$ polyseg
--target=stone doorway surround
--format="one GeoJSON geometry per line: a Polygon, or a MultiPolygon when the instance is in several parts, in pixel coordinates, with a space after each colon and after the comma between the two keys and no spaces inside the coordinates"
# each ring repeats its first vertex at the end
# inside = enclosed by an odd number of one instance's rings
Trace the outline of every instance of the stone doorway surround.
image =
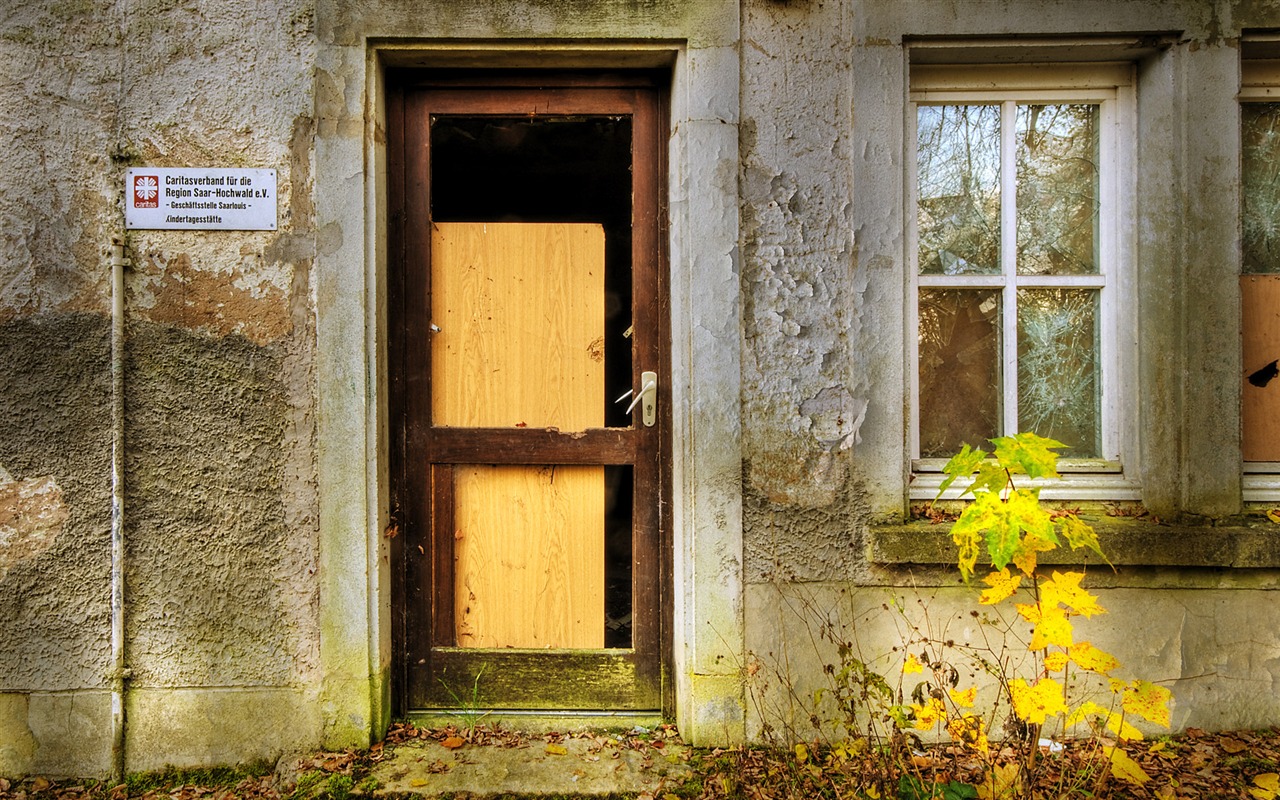
{"type": "Polygon", "coordinates": [[[686,740],[700,745],[740,741],[744,735],[745,706],[739,673],[744,660],[742,558],[738,216],[738,5],[704,2],[675,19],[661,20],[635,5],[600,2],[597,14],[575,14],[568,28],[540,30],[536,19],[510,39],[499,34],[481,4],[418,8],[412,13],[377,2],[353,9],[322,1],[317,10],[315,186],[317,243],[315,278],[317,347],[315,380],[320,511],[320,593],[322,700],[326,747],[359,746],[379,737],[391,719],[391,631],[386,407],[386,164],[382,78],[385,67],[665,67],[672,72],[671,135],[668,152],[668,242],[671,282],[674,526],[673,716],[686,740]]]}

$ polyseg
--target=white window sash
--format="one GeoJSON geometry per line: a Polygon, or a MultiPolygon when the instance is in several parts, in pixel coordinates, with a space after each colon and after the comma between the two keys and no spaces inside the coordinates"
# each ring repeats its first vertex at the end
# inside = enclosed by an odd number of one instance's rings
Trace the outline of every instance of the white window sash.
{"type": "Polygon", "coordinates": [[[930,68],[912,71],[912,89],[906,115],[906,265],[909,276],[907,356],[911,407],[907,440],[913,473],[910,497],[931,499],[937,493],[934,479],[945,460],[920,458],[919,403],[919,293],[921,288],[987,288],[1001,291],[1002,357],[1003,370],[1002,419],[1006,433],[1017,432],[1016,377],[1017,328],[1015,299],[1018,288],[1073,288],[1098,290],[1099,403],[1102,458],[1078,461],[1060,471],[1074,475],[1061,484],[1063,495],[1080,499],[1140,499],[1136,482],[1123,476],[1123,454],[1136,452],[1136,434],[1121,419],[1131,405],[1120,375],[1136,373],[1136,322],[1120,318],[1133,284],[1126,257],[1132,248],[1132,233],[1119,223],[1124,208],[1132,208],[1134,191],[1127,133],[1133,130],[1132,65],[1107,65],[1092,70],[1089,65],[1069,65],[1065,88],[1023,88],[1023,84],[1045,86],[1048,70],[1027,77],[1022,69],[980,68],[930,68]],[[1099,105],[1099,220],[1098,275],[1016,275],[1016,107],[1019,103],[1091,103],[1099,105]],[[986,275],[919,275],[918,256],[917,106],[933,104],[1001,105],[1001,273],[986,275]],[[1008,76],[1015,83],[995,89],[995,79],[1008,76]],[[1079,485],[1087,473],[1107,474],[1106,480],[1094,475],[1079,485]]]}

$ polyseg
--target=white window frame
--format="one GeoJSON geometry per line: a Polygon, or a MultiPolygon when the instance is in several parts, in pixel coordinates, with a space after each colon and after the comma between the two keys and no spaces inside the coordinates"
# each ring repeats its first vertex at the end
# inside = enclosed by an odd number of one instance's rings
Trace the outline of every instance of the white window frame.
{"type": "MultiPolygon", "coordinates": [[[[1121,309],[1134,307],[1132,256],[1134,236],[1132,221],[1136,180],[1134,170],[1134,67],[1126,62],[1017,65],[922,65],[912,67],[905,125],[906,204],[907,352],[910,380],[910,407],[908,441],[912,475],[909,490],[910,500],[933,500],[944,476],[940,471],[946,459],[919,458],[919,424],[918,301],[920,287],[965,287],[1001,289],[1003,375],[1013,380],[1017,345],[1016,304],[1010,301],[1017,287],[1094,288],[1099,290],[1100,431],[1102,458],[1061,460],[1058,467],[1065,480],[1042,483],[1043,499],[1140,501],[1141,489],[1128,462],[1138,450],[1131,411],[1134,379],[1122,380],[1121,375],[1136,376],[1136,314],[1121,314],[1121,309]],[[919,275],[917,257],[917,106],[936,104],[990,104],[1003,106],[1001,137],[1001,197],[1015,197],[1016,163],[1013,116],[1017,103],[1097,103],[1099,107],[1099,274],[1076,276],[1009,276],[1016,251],[1016,204],[1001,200],[1001,274],[962,276],[919,275]]],[[[1017,432],[1016,404],[1003,403],[1004,431],[1017,432]]],[[[965,487],[958,482],[943,497],[957,498],[965,487]]],[[[972,446],[990,448],[985,441],[972,446]]]]}
{"type": "MultiPolygon", "coordinates": [[[[1280,103],[1280,60],[1262,59],[1250,59],[1241,62],[1241,85],[1238,97],[1239,103],[1280,103]]],[[[1280,498],[1280,462],[1242,461],[1242,494],[1244,502],[1272,502],[1280,498]]],[[[1244,258],[1241,250],[1241,262],[1244,258]]]]}

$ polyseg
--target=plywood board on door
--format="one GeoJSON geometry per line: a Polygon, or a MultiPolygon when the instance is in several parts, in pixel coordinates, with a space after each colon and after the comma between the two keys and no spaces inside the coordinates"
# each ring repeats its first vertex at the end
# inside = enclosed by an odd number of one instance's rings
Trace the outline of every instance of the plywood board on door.
{"type": "Polygon", "coordinates": [[[455,559],[454,613],[457,646],[484,648],[600,648],[604,646],[604,468],[597,466],[486,466],[455,467],[455,559]]]}
{"type": "Polygon", "coordinates": [[[1242,380],[1242,452],[1244,461],[1280,461],[1280,367],[1280,279],[1280,275],[1245,275],[1240,278],[1242,309],[1242,339],[1244,376],[1242,380]]]}
{"type": "Polygon", "coordinates": [[[522,223],[435,223],[432,232],[431,271],[432,323],[440,330],[432,336],[432,417],[434,425],[469,427],[554,427],[566,432],[604,426],[604,232],[600,224],[522,223]]]}
{"type": "MultiPolygon", "coordinates": [[[[440,330],[432,336],[432,424],[455,427],[542,427],[573,431],[604,427],[604,233],[599,224],[440,223],[433,225],[431,271],[432,321],[440,330]]],[[[454,475],[454,618],[456,642],[463,648],[598,648],[603,646],[604,548],[604,480],[602,467],[531,466],[525,467],[459,466],[454,475]]]]}

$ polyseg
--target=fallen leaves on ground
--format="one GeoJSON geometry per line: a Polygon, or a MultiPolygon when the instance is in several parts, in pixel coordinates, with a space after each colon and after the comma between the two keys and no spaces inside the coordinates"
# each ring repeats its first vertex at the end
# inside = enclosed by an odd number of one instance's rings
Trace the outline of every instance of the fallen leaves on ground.
{"type": "Polygon", "coordinates": [[[1026,792],[1013,748],[1000,749],[993,766],[954,746],[942,745],[921,750],[906,749],[891,765],[871,747],[862,757],[850,757],[850,748],[832,748],[809,742],[802,760],[794,749],[772,752],[756,748],[693,752],[690,762],[701,785],[698,793],[679,792],[679,796],[708,800],[740,797],[755,800],[788,800],[815,797],[876,797],[918,800],[971,796],[1009,800],[1031,796],[1038,798],[1090,797],[1094,798],[1176,800],[1276,800],[1280,795],[1280,730],[1211,734],[1192,728],[1182,735],[1143,742],[1073,741],[1053,753],[1040,747],[1036,784],[1026,792]],[[1138,766],[1151,779],[1140,786],[1120,780],[1106,771],[1106,764],[1119,762],[1125,770],[1138,766]]]}
{"type": "MultiPolygon", "coordinates": [[[[365,751],[319,752],[297,762],[296,771],[202,783],[189,773],[175,773],[172,780],[139,788],[128,784],[114,786],[85,780],[53,780],[43,776],[0,780],[0,800],[290,800],[298,775],[350,776],[353,798],[362,794],[359,783],[372,765],[392,756],[397,746],[430,740],[444,746],[531,748],[553,755],[568,755],[567,739],[586,741],[585,754],[564,761],[570,771],[578,757],[588,761],[619,758],[622,752],[636,751],[650,767],[655,759],[686,762],[693,770],[691,776],[670,780],[649,796],[656,800],[777,800],[848,797],[918,800],[977,797],[983,800],[1016,800],[1027,795],[1015,750],[1007,746],[994,751],[994,765],[983,762],[970,751],[945,744],[920,750],[906,745],[895,762],[883,757],[883,748],[810,742],[784,749],[752,747],[688,749],[668,747],[681,742],[673,726],[617,732],[529,734],[494,726],[425,728],[397,722],[382,742],[365,751]]],[[[1040,749],[1038,781],[1031,789],[1036,798],[1083,797],[1147,800],[1276,800],[1280,793],[1280,730],[1210,733],[1193,728],[1180,735],[1142,742],[1078,741],[1067,743],[1057,752],[1040,749]],[[1134,763],[1151,779],[1139,787],[1103,774],[1106,762],[1134,763]]]]}

